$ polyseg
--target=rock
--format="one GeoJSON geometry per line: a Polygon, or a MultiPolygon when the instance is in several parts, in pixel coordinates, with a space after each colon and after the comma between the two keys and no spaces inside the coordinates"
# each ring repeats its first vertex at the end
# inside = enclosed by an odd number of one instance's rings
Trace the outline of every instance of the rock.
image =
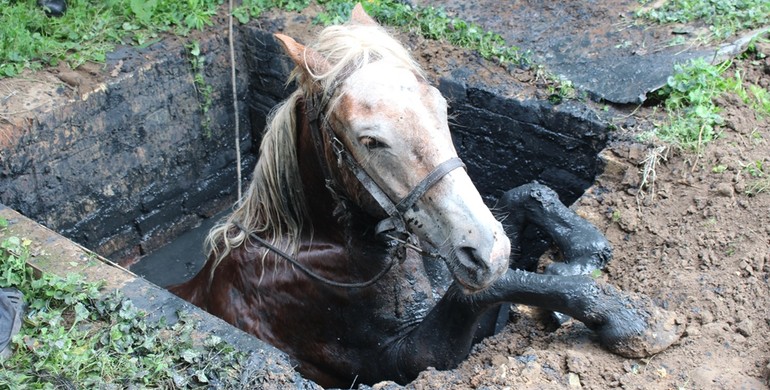
{"type": "Polygon", "coordinates": [[[572,372],[578,373],[578,374],[590,371],[592,365],[590,360],[583,353],[573,350],[568,350],[566,353],[566,360],[567,368],[572,372]]]}
{"type": "Polygon", "coordinates": [[[568,383],[569,387],[575,389],[581,389],[582,387],[579,376],[573,372],[569,372],[567,375],[568,383]]]}
{"type": "Polygon", "coordinates": [[[736,324],[736,332],[740,334],[745,337],[750,337],[753,332],[753,324],[751,320],[747,319],[742,320],[736,324]]]}
{"type": "Polygon", "coordinates": [[[499,354],[495,355],[492,359],[492,365],[499,367],[500,366],[508,363],[508,359],[504,356],[499,354]]]}
{"type": "Polygon", "coordinates": [[[83,82],[83,78],[78,72],[74,71],[63,71],[56,76],[61,80],[72,87],[76,87],[80,86],[83,82]]]}
{"type": "Polygon", "coordinates": [[[717,194],[717,195],[725,197],[733,197],[734,195],[734,188],[732,184],[724,182],[717,184],[715,190],[717,194]]]}

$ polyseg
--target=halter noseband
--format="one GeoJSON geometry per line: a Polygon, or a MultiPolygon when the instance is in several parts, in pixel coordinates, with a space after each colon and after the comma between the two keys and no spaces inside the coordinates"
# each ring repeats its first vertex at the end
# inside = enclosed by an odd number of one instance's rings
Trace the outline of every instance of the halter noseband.
{"type": "Polygon", "coordinates": [[[330,168],[324,156],[323,139],[321,132],[325,132],[330,141],[334,153],[337,158],[338,165],[345,164],[364,188],[373,198],[388,216],[377,224],[375,230],[375,234],[384,234],[392,238],[399,240],[405,237],[409,238],[412,234],[408,231],[404,217],[404,213],[408,210],[434,185],[453,170],[459,168],[465,168],[465,165],[459,157],[453,157],[443,162],[437,166],[424,178],[402,199],[396,203],[386,194],[352,155],[330,127],[325,123],[323,111],[316,103],[316,99],[306,101],[306,113],[310,119],[309,125],[320,164],[328,187],[336,187],[330,168]]]}

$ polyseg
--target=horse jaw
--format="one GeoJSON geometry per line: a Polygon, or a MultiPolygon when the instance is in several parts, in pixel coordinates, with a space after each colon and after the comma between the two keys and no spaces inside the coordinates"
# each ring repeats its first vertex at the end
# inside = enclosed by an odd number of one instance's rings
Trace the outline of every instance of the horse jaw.
{"type": "Polygon", "coordinates": [[[486,205],[465,171],[457,170],[448,175],[427,194],[425,200],[420,202],[407,213],[407,222],[413,232],[436,248],[445,260],[448,268],[457,282],[469,292],[480,291],[490,286],[508,269],[511,244],[500,222],[496,220],[486,205]]]}

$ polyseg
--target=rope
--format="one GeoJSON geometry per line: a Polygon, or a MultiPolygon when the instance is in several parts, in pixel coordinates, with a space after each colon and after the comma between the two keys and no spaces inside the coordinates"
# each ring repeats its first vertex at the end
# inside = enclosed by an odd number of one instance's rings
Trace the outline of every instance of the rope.
{"type": "MultiPolygon", "coordinates": [[[[388,263],[380,272],[369,280],[364,282],[354,282],[350,283],[333,281],[322,276],[316,273],[302,264],[295,258],[271,244],[267,241],[254,233],[249,233],[248,237],[257,241],[266,248],[287,261],[311,278],[324,284],[335,287],[344,288],[362,288],[370,286],[376,283],[386,274],[391,270],[395,262],[392,257],[388,257],[388,263]]],[[[247,232],[243,227],[236,223],[233,224],[243,232],[247,232]]]]}
{"type": "Polygon", "coordinates": [[[233,0],[229,0],[229,43],[231,70],[231,75],[232,93],[234,114],[235,126],[235,139],[236,159],[237,181],[237,198],[240,203],[242,195],[242,181],[241,164],[240,141],[239,116],[236,80],[236,72],[234,48],[233,25],[233,0]]]}

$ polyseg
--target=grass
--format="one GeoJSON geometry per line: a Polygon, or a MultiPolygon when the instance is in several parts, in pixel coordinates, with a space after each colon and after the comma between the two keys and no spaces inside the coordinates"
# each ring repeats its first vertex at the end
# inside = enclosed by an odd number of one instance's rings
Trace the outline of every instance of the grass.
{"type": "MultiPolygon", "coordinates": [[[[762,27],[770,24],[770,3],[766,0],[668,0],[661,6],[654,9],[637,11],[637,17],[663,24],[701,22],[709,26],[710,33],[717,39],[724,39],[734,35],[739,31],[762,27]]],[[[643,0],[639,2],[646,5],[650,0],[643,0]]]]}
{"type": "MultiPolygon", "coordinates": [[[[370,0],[362,2],[364,9],[373,17],[383,24],[414,31],[426,38],[434,40],[442,40],[460,47],[477,51],[483,58],[505,65],[509,64],[518,65],[529,65],[531,61],[529,53],[524,52],[517,47],[508,45],[501,35],[459,18],[449,16],[444,9],[431,6],[413,6],[397,0],[370,0]]],[[[348,19],[355,2],[340,0],[318,0],[325,10],[316,17],[315,22],[325,25],[340,23],[348,19]]]]}
{"type": "Polygon", "coordinates": [[[306,8],[310,4],[310,0],[243,0],[242,3],[233,10],[233,16],[239,20],[239,22],[244,24],[249,22],[253,18],[259,17],[264,11],[275,8],[291,11],[300,11],[306,8]]]}
{"type": "MultiPolygon", "coordinates": [[[[724,72],[731,67],[733,61],[726,61],[719,64],[711,64],[702,59],[697,59],[684,64],[675,65],[674,75],[669,78],[666,86],[654,92],[652,98],[660,100],[668,116],[667,122],[656,125],[654,136],[665,142],[699,154],[702,147],[719,136],[719,128],[724,123],[715,100],[724,93],[735,93],[761,116],[770,115],[770,93],[765,89],[744,81],[737,70],[733,76],[725,77],[724,72]]],[[[766,0],[668,0],[657,8],[637,11],[637,17],[663,24],[700,22],[708,24],[711,36],[718,39],[724,39],[734,35],[743,30],[758,28],[770,24],[770,3],[766,0]]],[[[765,54],[757,52],[753,42],[742,59],[752,56],[762,58],[765,54]]],[[[641,5],[646,5],[650,0],[640,0],[641,5]]]]}
{"type": "MultiPolygon", "coordinates": [[[[714,65],[702,59],[696,59],[684,64],[675,65],[675,74],[670,76],[665,86],[654,93],[653,97],[660,100],[668,115],[667,121],[657,126],[656,135],[660,140],[694,152],[700,152],[701,147],[719,136],[719,127],[723,125],[723,119],[720,114],[720,109],[716,103],[716,99],[726,93],[734,93],[746,104],[752,108],[758,117],[770,117],[770,93],[765,89],[743,79],[739,70],[734,71],[729,77],[724,73],[733,66],[733,61],[727,61],[714,65]]],[[[748,61],[765,55],[749,50],[740,60],[748,61]]]]}
{"type": "Polygon", "coordinates": [[[104,62],[107,53],[119,44],[147,45],[157,40],[160,33],[165,32],[186,35],[193,29],[199,29],[212,24],[212,17],[223,0],[132,0],[128,1],[112,0],[68,0],[68,11],[59,19],[46,17],[44,11],[36,5],[36,0],[0,0],[0,77],[14,77],[25,69],[37,69],[47,66],[54,66],[64,60],[74,68],[87,61],[104,62]]]}
{"type": "Polygon", "coordinates": [[[668,115],[668,122],[657,127],[657,137],[665,142],[673,144],[688,150],[699,151],[703,145],[715,139],[718,135],[718,128],[724,121],[719,114],[720,110],[714,100],[728,89],[729,81],[722,76],[725,70],[732,64],[728,61],[717,65],[712,65],[702,59],[697,59],[683,65],[676,65],[674,75],[669,77],[666,86],[655,92],[655,97],[663,101],[663,105],[668,115]]]}
{"type": "MultiPolygon", "coordinates": [[[[193,29],[200,29],[213,23],[211,19],[224,0],[132,0],[128,1],[70,0],[68,10],[62,18],[48,18],[33,0],[0,0],[0,77],[14,77],[24,69],[38,69],[45,66],[54,66],[64,60],[74,68],[87,61],[104,62],[107,53],[119,44],[147,45],[156,41],[162,32],[169,32],[185,36],[193,29]]],[[[449,17],[442,8],[412,6],[396,0],[370,0],[363,3],[367,11],[382,23],[401,28],[413,30],[430,39],[441,39],[455,45],[477,51],[483,58],[503,64],[528,65],[530,61],[529,55],[516,47],[508,45],[500,35],[456,17],[449,17]]],[[[233,11],[233,15],[243,24],[260,15],[266,10],[276,8],[291,11],[300,11],[310,5],[310,0],[244,0],[233,11]]],[[[317,0],[324,10],[314,21],[325,25],[346,21],[355,2],[340,0],[317,0]]]]}
{"type": "Polygon", "coordinates": [[[185,388],[212,386],[239,388],[241,364],[247,358],[214,335],[200,342],[193,339],[194,323],[180,313],[180,321],[173,325],[145,321],[145,314],[117,292],[106,294],[100,293],[100,284],[86,282],[81,276],[73,274],[63,277],[45,274],[37,279],[26,265],[32,243],[28,240],[3,234],[8,222],[0,218],[0,287],[15,287],[22,291],[29,306],[20,333],[13,338],[14,354],[8,359],[0,362],[0,389],[44,388],[185,388]]]}

